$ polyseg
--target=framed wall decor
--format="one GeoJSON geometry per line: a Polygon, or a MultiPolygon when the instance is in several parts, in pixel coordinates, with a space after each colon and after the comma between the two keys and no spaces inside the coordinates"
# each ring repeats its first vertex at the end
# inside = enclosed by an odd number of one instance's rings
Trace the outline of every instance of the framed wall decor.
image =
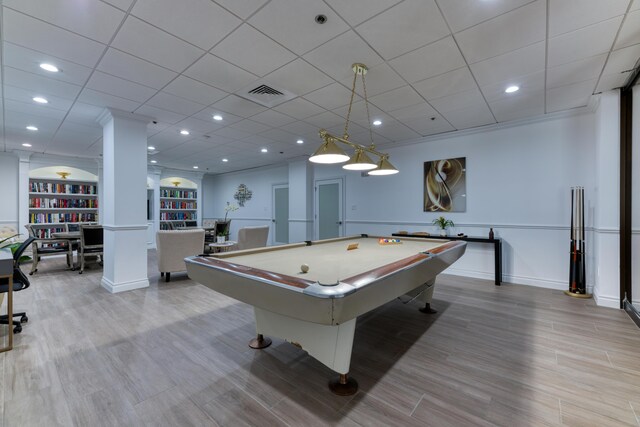
{"type": "Polygon", "coordinates": [[[424,162],[424,202],[423,206],[425,212],[466,212],[466,157],[457,158],[436,160],[424,162]]]}

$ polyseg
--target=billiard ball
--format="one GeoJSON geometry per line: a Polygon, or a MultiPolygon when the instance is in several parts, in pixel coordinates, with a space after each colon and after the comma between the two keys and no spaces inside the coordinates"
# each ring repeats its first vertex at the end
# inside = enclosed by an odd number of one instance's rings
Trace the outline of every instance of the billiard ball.
{"type": "Polygon", "coordinates": [[[302,273],[307,273],[309,269],[309,268],[308,264],[302,264],[300,268],[302,273]]]}

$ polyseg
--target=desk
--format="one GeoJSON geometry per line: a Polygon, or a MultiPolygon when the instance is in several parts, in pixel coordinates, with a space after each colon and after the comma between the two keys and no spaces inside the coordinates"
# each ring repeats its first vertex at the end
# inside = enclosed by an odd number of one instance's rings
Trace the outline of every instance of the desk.
{"type": "MultiPolygon", "coordinates": [[[[8,345],[0,349],[0,353],[12,350],[13,344],[13,326],[12,322],[13,316],[13,276],[14,262],[11,250],[5,249],[0,249],[0,278],[8,279],[7,302],[7,313],[9,321],[8,328],[9,333],[8,338],[8,345]]],[[[0,303],[2,302],[0,298],[0,303]]]]}
{"type": "Polygon", "coordinates": [[[377,237],[361,236],[323,240],[221,253],[208,257],[187,257],[185,261],[190,278],[218,292],[254,306],[257,336],[249,345],[253,348],[265,348],[271,341],[263,335],[273,335],[293,343],[330,368],[341,375],[330,383],[330,388],[335,394],[348,395],[357,392],[357,383],[348,376],[357,317],[403,295],[420,300],[434,281],[436,276],[464,254],[467,243],[426,239],[402,238],[400,244],[380,245],[377,237]],[[309,264],[309,273],[301,273],[301,264],[309,264]],[[358,243],[358,249],[346,250],[351,243],[358,243]]]}
{"type": "Polygon", "coordinates": [[[424,236],[412,234],[401,234],[395,233],[391,236],[402,237],[411,237],[431,239],[458,240],[468,242],[485,243],[494,244],[494,265],[495,285],[500,286],[502,282],[502,243],[500,238],[488,239],[490,238],[472,237],[444,236],[434,235],[424,236]]]}

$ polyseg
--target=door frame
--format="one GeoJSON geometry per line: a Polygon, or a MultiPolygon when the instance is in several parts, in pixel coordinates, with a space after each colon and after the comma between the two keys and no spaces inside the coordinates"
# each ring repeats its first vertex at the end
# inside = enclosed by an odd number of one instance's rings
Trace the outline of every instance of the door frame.
{"type": "Polygon", "coordinates": [[[337,183],[339,191],[339,220],[338,237],[343,237],[345,234],[345,187],[344,177],[333,177],[335,178],[314,179],[314,239],[319,240],[319,221],[318,217],[319,213],[319,194],[318,189],[319,185],[337,183]]]}
{"type": "MultiPolygon", "coordinates": [[[[283,244],[289,242],[276,242],[276,206],[275,193],[276,189],[286,188],[289,193],[289,183],[279,183],[277,184],[272,184],[272,206],[271,213],[272,211],[271,226],[271,234],[272,238],[271,241],[272,245],[276,245],[283,244]]],[[[287,210],[287,219],[289,219],[289,215],[287,210]]],[[[289,226],[288,221],[287,222],[287,226],[289,226]]],[[[287,205],[287,209],[289,208],[287,205]]]]}

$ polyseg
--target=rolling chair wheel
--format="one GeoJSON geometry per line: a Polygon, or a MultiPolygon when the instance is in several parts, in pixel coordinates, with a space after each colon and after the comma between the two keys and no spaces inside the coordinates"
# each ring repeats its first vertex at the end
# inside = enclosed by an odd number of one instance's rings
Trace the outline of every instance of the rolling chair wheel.
{"type": "Polygon", "coordinates": [[[17,333],[16,334],[21,332],[22,331],[22,327],[20,326],[15,326],[13,331],[15,332],[13,333],[17,333]]]}
{"type": "Polygon", "coordinates": [[[27,323],[29,319],[28,318],[26,315],[23,315],[21,318],[21,323],[27,323]]]}

